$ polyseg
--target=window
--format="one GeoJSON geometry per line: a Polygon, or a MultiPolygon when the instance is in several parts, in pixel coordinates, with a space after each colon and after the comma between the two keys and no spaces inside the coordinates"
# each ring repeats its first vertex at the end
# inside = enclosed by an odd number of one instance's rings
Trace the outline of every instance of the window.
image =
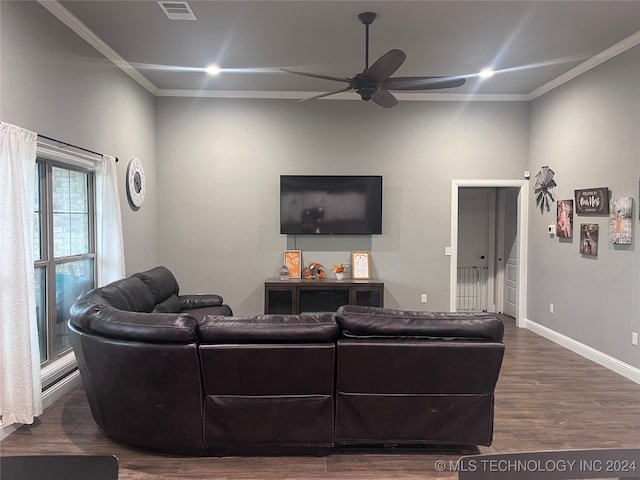
{"type": "Polygon", "coordinates": [[[70,351],[71,346],[67,326],[70,307],[77,298],[95,286],[95,232],[94,209],[95,202],[94,171],[62,164],[48,158],[38,158],[36,165],[34,242],[36,307],[41,365],[46,366],[59,359],[70,351]]]}

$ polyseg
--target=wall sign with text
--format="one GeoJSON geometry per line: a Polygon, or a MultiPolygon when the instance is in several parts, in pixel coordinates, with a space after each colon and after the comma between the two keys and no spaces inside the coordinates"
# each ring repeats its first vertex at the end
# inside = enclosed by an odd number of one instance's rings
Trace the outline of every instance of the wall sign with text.
{"type": "Polygon", "coordinates": [[[609,212],[608,187],[597,187],[599,188],[594,188],[578,190],[574,190],[575,196],[575,212],[578,214],[588,214],[595,215],[608,214],[609,212]]]}

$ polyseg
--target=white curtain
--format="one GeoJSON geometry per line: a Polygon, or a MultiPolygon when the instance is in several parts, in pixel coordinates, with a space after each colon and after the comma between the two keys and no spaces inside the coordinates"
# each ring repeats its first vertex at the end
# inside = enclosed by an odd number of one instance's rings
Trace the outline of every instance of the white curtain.
{"type": "Polygon", "coordinates": [[[42,413],[41,379],[35,299],[34,262],[34,189],[37,146],[37,134],[6,123],[0,123],[0,326],[0,423],[4,427],[17,423],[31,424],[34,418],[42,413]]]}
{"type": "Polygon", "coordinates": [[[125,269],[123,239],[120,204],[117,180],[117,170],[115,157],[104,155],[102,162],[98,162],[96,169],[96,189],[97,199],[96,203],[97,217],[97,240],[96,244],[98,264],[97,269],[97,276],[98,286],[102,286],[125,276],[125,269]]]}

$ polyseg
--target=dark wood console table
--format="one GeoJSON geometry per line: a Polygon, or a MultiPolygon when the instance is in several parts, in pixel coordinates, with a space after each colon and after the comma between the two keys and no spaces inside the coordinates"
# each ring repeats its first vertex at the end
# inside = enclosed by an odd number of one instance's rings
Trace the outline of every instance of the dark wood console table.
{"type": "Polygon", "coordinates": [[[276,278],[270,278],[265,281],[265,291],[264,310],[265,314],[296,314],[306,312],[329,311],[336,311],[338,307],[344,304],[383,307],[384,283],[376,280],[330,279],[322,279],[314,280],[300,279],[280,280],[276,278]]]}

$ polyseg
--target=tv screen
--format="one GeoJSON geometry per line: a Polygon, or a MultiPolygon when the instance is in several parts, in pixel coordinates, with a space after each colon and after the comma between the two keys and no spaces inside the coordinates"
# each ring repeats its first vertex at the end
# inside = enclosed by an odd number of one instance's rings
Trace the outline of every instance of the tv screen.
{"type": "Polygon", "coordinates": [[[382,233],[382,176],[356,176],[352,175],[338,176],[282,175],[280,179],[280,233],[285,234],[344,234],[349,235],[382,233]]]}

